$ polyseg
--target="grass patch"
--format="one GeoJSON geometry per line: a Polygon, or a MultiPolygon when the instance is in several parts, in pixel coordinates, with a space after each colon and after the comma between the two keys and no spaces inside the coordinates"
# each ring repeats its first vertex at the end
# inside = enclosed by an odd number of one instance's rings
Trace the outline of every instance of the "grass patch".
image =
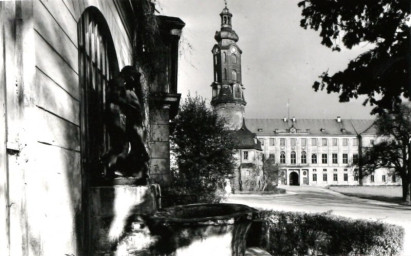
{"type": "Polygon", "coordinates": [[[247,242],[247,246],[257,246],[265,249],[273,255],[384,255],[400,255],[402,250],[404,231],[402,227],[385,223],[360,220],[356,220],[324,214],[311,214],[290,212],[268,211],[263,211],[259,213],[259,221],[252,225],[247,242]]]}
{"type": "Polygon", "coordinates": [[[398,203],[398,204],[402,202],[402,186],[330,186],[329,189],[349,196],[353,196],[366,199],[371,199],[386,202],[394,203],[398,203]]]}

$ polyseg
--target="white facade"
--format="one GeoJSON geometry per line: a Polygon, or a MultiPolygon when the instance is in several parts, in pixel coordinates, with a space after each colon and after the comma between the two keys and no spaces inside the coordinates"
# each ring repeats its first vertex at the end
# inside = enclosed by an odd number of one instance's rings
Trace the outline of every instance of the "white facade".
{"type": "MultiPolygon", "coordinates": [[[[275,162],[280,166],[280,173],[279,184],[288,185],[306,185],[317,186],[340,185],[358,185],[358,167],[353,165],[353,159],[359,156],[359,147],[363,148],[370,147],[377,139],[375,132],[370,126],[364,131],[360,126],[357,133],[351,132],[356,128],[345,129],[343,123],[330,120],[321,123],[321,126],[313,127],[314,120],[305,120],[304,124],[311,127],[308,129],[295,129],[299,126],[298,121],[282,124],[291,127],[287,129],[276,129],[276,127],[269,127],[280,123],[268,120],[264,123],[254,122],[255,119],[247,120],[247,125],[251,131],[257,133],[257,138],[261,141],[264,156],[266,159],[271,156],[275,158],[275,162]],[[335,123],[338,128],[333,127],[329,127],[335,123]]],[[[384,169],[378,169],[373,174],[363,178],[363,185],[400,185],[400,177],[394,175],[390,170],[384,169]]]]}

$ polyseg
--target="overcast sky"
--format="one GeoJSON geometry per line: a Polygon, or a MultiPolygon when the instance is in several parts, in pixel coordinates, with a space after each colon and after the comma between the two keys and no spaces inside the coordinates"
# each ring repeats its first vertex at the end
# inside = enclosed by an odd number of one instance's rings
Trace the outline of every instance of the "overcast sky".
{"type": "MultiPolygon", "coordinates": [[[[297,7],[298,0],[228,0],[228,8],[233,15],[232,24],[240,39],[237,43],[242,50],[242,77],[245,88],[245,97],[247,102],[245,114],[249,118],[281,118],[287,116],[287,100],[290,100],[290,117],[303,118],[335,118],[339,115],[343,118],[372,118],[369,114],[371,108],[362,106],[363,99],[353,100],[348,103],[339,103],[337,94],[328,94],[324,91],[315,92],[312,88],[312,84],[322,72],[328,70],[332,73],[344,69],[350,60],[354,58],[367,49],[367,45],[361,46],[351,50],[343,50],[339,52],[333,52],[328,48],[320,44],[321,40],[319,33],[312,30],[305,30],[299,26],[301,17],[301,9],[297,7]]],[[[211,50],[215,43],[214,37],[215,31],[220,29],[220,13],[224,7],[224,0],[158,0],[158,9],[161,14],[180,17],[186,24],[181,43],[181,54],[179,62],[179,92],[185,97],[188,93],[200,95],[211,100],[211,84],[213,80],[213,63],[211,50]]]]}

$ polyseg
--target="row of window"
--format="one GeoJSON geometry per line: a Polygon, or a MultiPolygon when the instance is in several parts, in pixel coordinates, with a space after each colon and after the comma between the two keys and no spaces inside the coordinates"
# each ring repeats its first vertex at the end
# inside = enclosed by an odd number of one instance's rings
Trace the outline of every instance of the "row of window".
{"type": "MultiPolygon", "coordinates": [[[[293,151],[290,154],[290,159],[291,164],[296,164],[297,162],[297,158],[296,153],[297,152],[293,151]]],[[[300,163],[303,164],[307,164],[307,155],[305,151],[301,151],[301,159],[300,163]]],[[[283,151],[281,151],[280,156],[280,163],[285,165],[286,161],[286,153],[283,151]]],[[[328,154],[321,154],[321,163],[324,164],[328,164],[328,154]]],[[[311,163],[313,164],[317,164],[318,162],[317,155],[318,154],[314,153],[311,156],[311,163]]],[[[338,154],[333,152],[332,157],[332,164],[338,164],[338,154]]],[[[348,164],[348,154],[343,152],[342,157],[342,163],[344,164],[348,164]]],[[[358,154],[353,154],[353,163],[357,163],[358,161],[358,154]]],[[[244,161],[248,159],[248,152],[245,151],[243,156],[244,161]]],[[[270,154],[270,158],[276,159],[274,154],[270,154]]]]}
{"type": "MultiPolygon", "coordinates": [[[[323,175],[323,181],[328,181],[328,176],[325,172],[323,175]]],[[[338,174],[333,174],[333,181],[338,181],[338,174]]],[[[317,182],[317,175],[315,172],[313,175],[313,181],[317,182]]],[[[348,174],[345,173],[344,176],[344,181],[348,181],[348,174]]],[[[357,179],[358,181],[358,177],[357,176],[353,177],[355,178],[357,177],[356,181],[357,179]]]]}
{"type": "MultiPolygon", "coordinates": [[[[237,71],[235,70],[231,70],[231,78],[229,79],[227,71],[227,68],[224,68],[223,73],[223,75],[222,79],[225,80],[230,80],[237,81],[237,71]]],[[[215,81],[218,81],[218,72],[215,72],[215,81]]]]}
{"type": "MultiPolygon", "coordinates": [[[[328,175],[327,173],[323,173],[323,177],[322,181],[328,181],[328,175]]],[[[333,181],[338,181],[338,175],[339,174],[335,173],[333,175],[333,181]]],[[[343,178],[344,181],[348,181],[348,173],[344,173],[343,178]]],[[[313,181],[317,182],[317,173],[313,173],[313,181]]],[[[373,175],[370,176],[370,180],[373,184],[375,181],[375,176],[373,175]]],[[[382,175],[382,182],[386,182],[386,175],[382,175]]],[[[392,177],[392,182],[396,182],[396,177],[394,174],[392,177]]],[[[354,181],[358,181],[358,175],[354,175],[354,181]]],[[[326,169],[324,169],[324,172],[326,172],[326,169]]]]}
{"type": "MultiPolygon", "coordinates": [[[[311,146],[319,146],[318,140],[320,139],[316,138],[311,138],[311,146]]],[[[328,141],[330,141],[326,138],[322,138],[321,141],[321,146],[328,146],[328,141]]],[[[274,138],[270,138],[269,141],[269,146],[275,146],[276,144],[276,139],[274,138]]],[[[331,143],[332,146],[338,146],[338,138],[332,138],[331,143]]],[[[290,145],[292,146],[296,146],[297,142],[297,138],[291,138],[290,141],[290,145]]],[[[301,146],[307,146],[307,138],[301,138],[300,140],[301,142],[301,146]]],[[[342,143],[343,146],[348,146],[349,138],[343,138],[342,143]]],[[[284,138],[280,138],[280,146],[286,146],[286,139],[284,138]]],[[[352,138],[353,146],[358,146],[358,139],[356,138],[352,138]]],[[[264,146],[264,139],[260,139],[262,145],[264,146]]],[[[371,144],[373,144],[373,140],[371,140],[371,144]]]]}
{"type": "MultiPolygon", "coordinates": [[[[242,97],[241,85],[239,84],[235,84],[231,86],[235,89],[231,89],[234,91],[234,98],[241,99],[242,97]]],[[[219,94],[220,89],[218,88],[214,88],[212,92],[212,96],[215,97],[219,94]]]]}

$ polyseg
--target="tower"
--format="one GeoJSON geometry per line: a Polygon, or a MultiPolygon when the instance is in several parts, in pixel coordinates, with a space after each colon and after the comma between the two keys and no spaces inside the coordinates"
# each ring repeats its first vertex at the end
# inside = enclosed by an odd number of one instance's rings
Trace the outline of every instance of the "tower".
{"type": "Polygon", "coordinates": [[[218,115],[226,119],[228,129],[236,131],[240,129],[243,125],[244,109],[246,103],[244,99],[241,69],[241,56],[242,52],[236,43],[240,39],[236,33],[232,28],[232,15],[226,5],[220,14],[221,18],[221,29],[215,33],[215,39],[217,42],[212,49],[214,68],[214,80],[211,85],[212,89],[212,97],[211,104],[218,115]]]}

